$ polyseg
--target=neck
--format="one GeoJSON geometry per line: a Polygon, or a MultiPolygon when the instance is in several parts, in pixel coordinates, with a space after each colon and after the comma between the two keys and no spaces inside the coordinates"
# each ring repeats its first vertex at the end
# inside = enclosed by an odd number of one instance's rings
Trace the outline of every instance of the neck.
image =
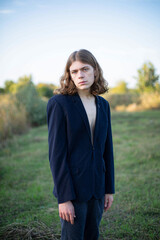
{"type": "Polygon", "coordinates": [[[90,89],[88,90],[89,89],[81,90],[78,89],[77,91],[80,97],[85,98],[90,98],[94,96],[90,93],[90,89]]]}

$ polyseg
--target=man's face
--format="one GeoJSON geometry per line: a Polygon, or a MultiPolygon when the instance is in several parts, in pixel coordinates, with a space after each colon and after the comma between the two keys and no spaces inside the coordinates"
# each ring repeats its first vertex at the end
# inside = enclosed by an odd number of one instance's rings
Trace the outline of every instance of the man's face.
{"type": "Polygon", "coordinates": [[[81,90],[85,89],[89,89],[92,85],[94,82],[94,73],[95,73],[94,69],[91,65],[83,63],[79,61],[74,61],[70,67],[70,74],[73,81],[77,88],[77,89],[81,90]]]}

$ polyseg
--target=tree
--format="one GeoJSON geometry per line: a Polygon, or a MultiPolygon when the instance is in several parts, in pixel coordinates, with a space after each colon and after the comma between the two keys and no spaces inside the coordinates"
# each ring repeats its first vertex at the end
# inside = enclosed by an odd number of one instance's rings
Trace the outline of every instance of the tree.
{"type": "Polygon", "coordinates": [[[156,71],[152,63],[150,62],[143,64],[141,69],[138,69],[138,75],[137,79],[138,79],[137,87],[140,92],[153,91],[157,90],[156,89],[156,83],[158,82],[159,76],[160,75],[156,75],[156,71]]]}
{"type": "Polygon", "coordinates": [[[0,87],[0,94],[4,94],[5,93],[5,89],[0,87]]]}
{"type": "Polygon", "coordinates": [[[124,81],[122,80],[118,82],[116,87],[112,88],[111,91],[113,93],[118,94],[116,93],[120,94],[123,94],[128,92],[127,83],[124,81]]]}
{"type": "Polygon", "coordinates": [[[15,83],[13,82],[9,89],[10,94],[11,93],[15,93],[14,94],[16,93],[25,86],[26,86],[31,83],[32,83],[32,76],[30,75],[28,76],[24,75],[24,76],[19,78],[17,82],[18,83],[15,83]]]}
{"type": "Polygon", "coordinates": [[[9,93],[11,90],[12,85],[15,84],[13,80],[6,80],[5,82],[5,86],[4,90],[5,88],[5,93],[9,93]]]}
{"type": "Polygon", "coordinates": [[[20,102],[24,106],[27,114],[27,118],[29,122],[32,126],[36,126],[41,125],[46,123],[46,110],[47,102],[42,100],[38,94],[37,90],[32,81],[29,82],[25,84],[16,92],[17,104],[17,106],[20,102]]]}
{"type": "Polygon", "coordinates": [[[41,97],[44,97],[42,96],[49,98],[53,96],[53,90],[57,87],[55,85],[51,84],[39,83],[36,87],[38,92],[41,97]]]}

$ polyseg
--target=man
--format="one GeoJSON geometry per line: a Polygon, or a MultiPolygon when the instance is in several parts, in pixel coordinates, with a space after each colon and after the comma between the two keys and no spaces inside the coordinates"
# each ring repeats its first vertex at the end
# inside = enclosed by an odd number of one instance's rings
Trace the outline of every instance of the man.
{"type": "Polygon", "coordinates": [[[74,52],[69,56],[63,76],[61,78],[61,87],[57,90],[58,94],[52,97],[49,101],[47,107],[49,151],[49,160],[54,182],[54,188],[53,192],[58,201],[62,232],[61,236],[61,240],[84,240],[94,240],[98,239],[99,233],[99,225],[102,217],[103,209],[106,211],[111,207],[113,200],[113,194],[115,193],[114,180],[114,168],[113,149],[111,125],[110,109],[108,101],[97,95],[108,91],[107,83],[103,77],[102,71],[98,63],[93,54],[86,50],[82,49],[74,52]]]}

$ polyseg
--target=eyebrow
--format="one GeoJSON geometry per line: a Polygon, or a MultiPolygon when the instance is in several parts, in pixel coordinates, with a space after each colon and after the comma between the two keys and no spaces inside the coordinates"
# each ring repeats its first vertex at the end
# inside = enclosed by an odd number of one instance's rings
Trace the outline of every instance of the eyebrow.
{"type": "Polygon", "coordinates": [[[90,66],[86,65],[81,68],[79,69],[71,69],[73,70],[70,69],[71,72],[74,71],[80,70],[84,68],[88,67],[90,66]]]}

